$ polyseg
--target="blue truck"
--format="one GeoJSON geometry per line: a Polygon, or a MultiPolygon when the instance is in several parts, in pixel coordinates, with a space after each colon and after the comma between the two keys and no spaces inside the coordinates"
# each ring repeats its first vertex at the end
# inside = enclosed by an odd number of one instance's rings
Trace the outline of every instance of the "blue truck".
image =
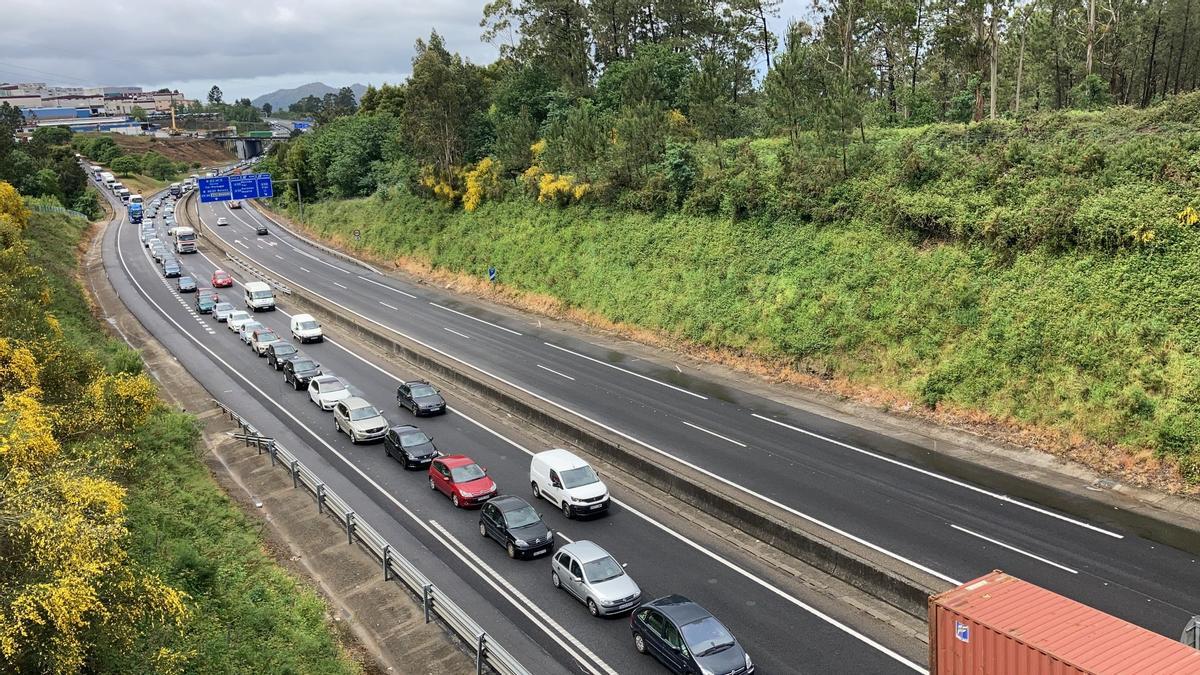
{"type": "Polygon", "coordinates": [[[140,202],[131,202],[128,206],[128,213],[129,219],[132,224],[140,224],[143,219],[143,204],[140,202]]]}

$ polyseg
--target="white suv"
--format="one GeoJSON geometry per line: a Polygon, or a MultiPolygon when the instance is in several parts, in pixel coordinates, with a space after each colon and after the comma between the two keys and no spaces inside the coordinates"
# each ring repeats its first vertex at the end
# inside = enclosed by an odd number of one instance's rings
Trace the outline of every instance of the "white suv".
{"type": "Polygon", "coordinates": [[[570,518],[577,516],[601,513],[607,510],[610,504],[609,494],[605,485],[591,466],[585,461],[565,449],[552,449],[534,455],[531,461],[530,474],[531,489],[535,498],[545,498],[559,508],[565,517],[570,518]]]}

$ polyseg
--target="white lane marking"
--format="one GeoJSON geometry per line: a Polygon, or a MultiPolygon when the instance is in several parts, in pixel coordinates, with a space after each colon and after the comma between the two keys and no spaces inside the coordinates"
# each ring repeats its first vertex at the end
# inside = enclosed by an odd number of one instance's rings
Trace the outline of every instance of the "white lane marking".
{"type": "MultiPolygon", "coordinates": [[[[525,596],[459,540],[435,520],[429,520],[430,524],[444,535],[445,539],[455,544],[462,552],[479,566],[493,575],[499,583],[513,595],[524,602],[524,606],[530,609],[556,630],[561,631],[578,649],[589,657],[607,673],[611,675],[617,675],[616,671],[612,669],[567,631],[525,596]]],[[[528,611],[523,612],[532,619],[528,611]]]]}
{"type": "Polygon", "coordinates": [[[743,448],[747,447],[746,444],[723,435],[717,433],[699,426],[686,421],[680,420],[685,425],[702,432],[716,437],[743,448]]]}
{"type": "Polygon", "coordinates": [[[886,556],[932,575],[956,586],[961,585],[960,581],[824,521],[778,501],[635,437],[612,426],[599,421],[574,409],[528,389],[410,335],[366,316],[303,285],[280,275],[290,285],[306,292],[361,319],[393,333],[513,388],[639,445],[661,456],[665,457],[743,493],[807,521],[830,530],[886,556]]]}
{"type": "Polygon", "coordinates": [[[1078,520],[1062,514],[997,493],[985,489],[947,476],[900,461],[894,458],[851,445],[781,421],[753,413],[754,417],[824,441],[927,476],[939,480],[994,498],[1002,502],[1010,504],[1052,517],[1117,539],[1123,539],[1124,535],[1078,520]]]}
{"type": "Polygon", "coordinates": [[[337,282],[332,282],[334,285],[339,287],[343,289],[347,289],[348,291],[348,287],[344,285],[337,282]]]}
{"type": "Polygon", "coordinates": [[[435,307],[478,322],[518,336],[524,335],[522,333],[470,315],[460,311],[447,307],[431,301],[429,304],[435,307]]]}
{"type": "Polygon", "coordinates": [[[408,297],[415,299],[417,296],[371,279],[364,277],[360,275],[356,275],[359,279],[384,288],[408,297]]]}
{"type": "Polygon", "coordinates": [[[539,368],[572,381],[575,381],[576,378],[565,374],[556,370],[551,369],[543,365],[539,364],[534,364],[539,368]]]}
{"type": "Polygon", "coordinates": [[[308,274],[311,274],[311,272],[305,268],[301,267],[299,267],[300,270],[308,274]]]}
{"type": "Polygon", "coordinates": [[[1076,570],[1050,560],[1006,543],[951,523],[950,526],[954,529],[1004,548],[1026,556],[1052,566],[1073,574],[1079,574],[1076,570]]]}
{"type": "Polygon", "coordinates": [[[668,388],[707,401],[707,397],[687,390],[682,388],[635,372],[594,358],[548,342],[544,342],[545,345],[581,358],[634,376],[647,381],[655,383],[668,388]]]}
{"type": "Polygon", "coordinates": [[[249,247],[240,240],[235,238],[234,243],[241,246],[249,251],[249,247]]]}
{"type": "Polygon", "coordinates": [[[381,305],[390,309],[398,311],[399,308],[397,307],[382,301],[378,301],[380,305],[381,305]]]}
{"type": "MultiPolygon", "coordinates": [[[[186,337],[244,382],[264,399],[269,401],[283,414],[290,418],[296,426],[302,429],[374,488],[397,508],[408,516],[442,544],[450,547],[443,538],[412,511],[352,462],[340,451],[315,432],[278,401],[270,396],[197,338],[189,333],[150,296],[134,276],[126,263],[123,252],[118,244],[117,253],[123,267],[130,280],[146,300],[153,306],[186,337]]],[[[614,670],[584,647],[583,652],[590,655],[600,671],[588,663],[570,646],[579,642],[555,623],[553,628],[539,621],[528,613],[527,608],[532,605],[528,600],[521,602],[500,590],[495,589],[508,601],[525,614],[541,630],[590,672],[595,673],[602,671],[616,675],[614,670]]],[[[455,554],[474,572],[490,584],[489,578],[482,570],[460,555],[455,554]]],[[[117,238],[120,239],[122,222],[118,227],[117,238]]]]}
{"type": "Polygon", "coordinates": [[[285,259],[281,256],[277,254],[273,254],[276,259],[282,260],[285,259]]]}
{"type": "Polygon", "coordinates": [[[561,538],[565,540],[569,543],[574,543],[574,540],[566,535],[560,531],[554,531],[555,536],[561,538]]]}
{"type": "Polygon", "coordinates": [[[443,327],[443,329],[449,332],[464,338],[466,339],[470,339],[470,336],[460,332],[454,330],[447,327],[443,327]]]}

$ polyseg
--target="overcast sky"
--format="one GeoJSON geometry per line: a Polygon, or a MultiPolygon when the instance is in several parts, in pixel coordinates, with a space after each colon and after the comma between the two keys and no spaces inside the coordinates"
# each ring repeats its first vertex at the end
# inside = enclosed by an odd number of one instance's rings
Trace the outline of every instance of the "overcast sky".
{"type": "MultiPolygon", "coordinates": [[[[203,98],[212,84],[219,84],[227,100],[256,96],[278,89],[318,81],[334,86],[402,81],[408,72],[414,40],[435,29],[445,37],[449,48],[481,64],[495,59],[495,48],[479,40],[483,0],[215,0],[174,2],[135,0],[6,0],[0,30],[0,82],[43,82],[68,86],[109,85],[139,85],[147,88],[174,87],[194,98],[203,98]]],[[[781,18],[773,30],[780,33],[789,18],[809,14],[810,0],[783,0],[781,18]]]]}

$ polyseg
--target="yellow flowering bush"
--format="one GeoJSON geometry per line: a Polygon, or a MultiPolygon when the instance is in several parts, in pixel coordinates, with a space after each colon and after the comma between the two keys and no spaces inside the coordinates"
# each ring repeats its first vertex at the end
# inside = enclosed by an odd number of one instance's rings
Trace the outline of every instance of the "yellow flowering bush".
{"type": "Polygon", "coordinates": [[[502,195],[501,175],[502,171],[501,166],[490,157],[485,157],[479,161],[475,167],[464,172],[465,189],[463,194],[462,203],[465,211],[470,212],[475,211],[485,198],[496,199],[502,195]]]}

